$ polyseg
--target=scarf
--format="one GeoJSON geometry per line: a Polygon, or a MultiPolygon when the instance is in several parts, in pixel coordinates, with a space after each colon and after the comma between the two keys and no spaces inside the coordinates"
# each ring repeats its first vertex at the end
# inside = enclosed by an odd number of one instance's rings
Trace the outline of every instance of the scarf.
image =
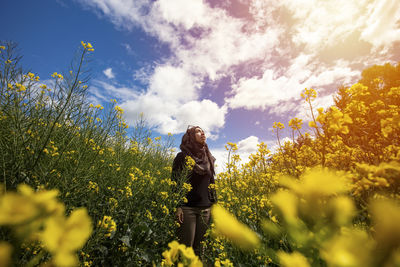
{"type": "Polygon", "coordinates": [[[184,135],[183,134],[182,141],[180,147],[181,151],[187,155],[193,158],[195,162],[193,169],[194,172],[200,175],[204,175],[208,173],[215,174],[214,165],[215,159],[210,152],[206,143],[202,144],[198,143],[195,139],[195,132],[196,128],[201,128],[196,126],[188,129],[184,135]]]}

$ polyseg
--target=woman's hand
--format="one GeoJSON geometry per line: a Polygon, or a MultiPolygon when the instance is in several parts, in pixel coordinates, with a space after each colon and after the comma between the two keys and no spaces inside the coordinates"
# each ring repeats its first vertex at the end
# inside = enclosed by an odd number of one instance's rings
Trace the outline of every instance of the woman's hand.
{"type": "Polygon", "coordinates": [[[183,212],[182,208],[178,207],[176,211],[176,217],[179,223],[182,224],[183,222],[183,212]]]}

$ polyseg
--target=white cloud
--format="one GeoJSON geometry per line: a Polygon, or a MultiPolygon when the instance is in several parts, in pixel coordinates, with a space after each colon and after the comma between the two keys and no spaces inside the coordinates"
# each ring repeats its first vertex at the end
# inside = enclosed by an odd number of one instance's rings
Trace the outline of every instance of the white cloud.
{"type": "Polygon", "coordinates": [[[400,2],[397,0],[383,0],[379,1],[376,1],[369,6],[368,18],[365,24],[368,26],[362,31],[361,38],[371,43],[376,47],[383,46],[387,46],[391,44],[396,41],[400,41],[400,27],[399,23],[400,19],[400,2]]]}
{"type": "Polygon", "coordinates": [[[187,30],[195,26],[207,26],[209,23],[208,18],[208,13],[213,10],[205,4],[202,0],[191,0],[189,4],[187,0],[160,0],[155,3],[154,8],[158,9],[159,12],[164,19],[169,23],[176,25],[181,25],[187,30]]]}
{"type": "Polygon", "coordinates": [[[270,69],[265,71],[261,78],[255,77],[247,79],[248,78],[240,78],[237,84],[233,85],[233,90],[234,96],[225,99],[231,108],[238,108],[243,107],[247,109],[264,109],[278,104],[283,101],[287,101],[293,98],[299,94],[302,88],[298,81],[292,78],[288,78],[284,76],[279,77],[275,79],[273,70],[270,69]]]}
{"type": "Polygon", "coordinates": [[[149,124],[155,127],[156,130],[162,134],[184,132],[188,125],[198,125],[205,130],[209,137],[223,127],[225,122],[226,107],[220,107],[215,103],[209,100],[196,101],[192,101],[182,104],[178,102],[166,101],[162,98],[153,94],[144,94],[133,100],[127,101],[121,104],[121,106],[125,111],[125,117],[129,123],[133,124],[140,113],[144,113],[144,117],[149,124]]]}
{"type": "Polygon", "coordinates": [[[153,74],[150,79],[150,85],[148,91],[149,93],[154,94],[162,98],[166,101],[189,101],[197,99],[197,95],[200,88],[202,84],[194,75],[179,67],[174,67],[170,65],[166,65],[162,66],[158,66],[155,70],[153,74]]]}
{"type": "Polygon", "coordinates": [[[103,71],[103,72],[106,77],[110,79],[113,79],[115,76],[112,70],[112,68],[108,68],[103,71]]]}
{"type": "Polygon", "coordinates": [[[300,99],[300,93],[306,88],[314,88],[318,90],[328,85],[336,87],[350,82],[360,75],[359,71],[353,70],[348,66],[348,62],[342,61],[337,61],[335,66],[316,66],[312,61],[312,56],[301,54],[295,58],[287,71],[284,75],[279,76],[271,69],[267,69],[264,73],[262,77],[242,78],[235,84],[232,87],[233,96],[225,98],[230,108],[238,108],[243,107],[247,109],[264,109],[269,108],[270,112],[278,114],[294,110],[296,110],[296,100],[300,99]]]}
{"type": "Polygon", "coordinates": [[[304,44],[309,51],[323,48],[334,44],[346,38],[346,36],[359,29],[365,19],[366,6],[368,0],[347,0],[325,1],[310,1],[286,0],[281,3],[291,12],[296,22],[293,26],[295,33],[292,38],[293,42],[304,44]]]}
{"type": "Polygon", "coordinates": [[[223,127],[225,122],[225,116],[228,109],[224,106],[220,107],[215,103],[210,100],[206,99],[201,101],[191,101],[184,104],[177,110],[176,114],[176,118],[180,121],[183,126],[187,126],[187,124],[192,124],[201,126],[205,130],[211,132],[223,127]]]}
{"type": "Polygon", "coordinates": [[[108,83],[104,81],[98,80],[93,80],[92,85],[89,89],[90,93],[95,95],[100,99],[108,101],[112,99],[126,100],[135,98],[139,95],[138,94],[135,89],[137,88],[131,88],[123,86],[119,86],[118,84],[113,83],[108,83]]]}
{"type": "Polygon", "coordinates": [[[228,155],[228,151],[224,148],[210,148],[210,151],[212,154],[216,159],[215,164],[216,166],[215,170],[217,174],[222,172],[226,171],[226,166],[228,155]]]}
{"type": "Polygon", "coordinates": [[[241,152],[253,153],[257,151],[257,144],[259,144],[259,140],[258,137],[254,136],[250,136],[238,142],[238,150],[241,152]]]}
{"type": "MultiPolygon", "coordinates": [[[[224,126],[227,108],[266,109],[271,113],[280,114],[290,111],[306,117],[299,105],[300,93],[305,87],[315,87],[323,91],[329,86],[334,87],[353,82],[359,77],[360,71],[353,66],[362,66],[371,55],[376,58],[374,51],[385,53],[395,40],[400,40],[400,33],[398,22],[400,18],[400,2],[396,0],[339,0],[335,1],[299,0],[263,0],[241,1],[248,4],[249,16],[240,18],[231,16],[228,9],[229,4],[211,7],[205,0],[161,0],[157,1],[145,0],[79,0],[86,6],[99,10],[117,26],[127,30],[137,26],[169,47],[171,53],[149,67],[136,71],[134,76],[148,86],[142,93],[129,93],[130,88],[123,88],[107,84],[99,85],[104,87],[107,92],[117,94],[124,99],[123,103],[129,118],[134,118],[139,112],[144,112],[152,124],[162,133],[170,132],[175,133],[185,130],[187,125],[196,123],[209,130],[211,138],[216,138],[220,129],[224,126]],[[222,77],[232,77],[231,91],[226,94],[225,103],[222,107],[208,99],[200,98],[206,80],[217,83],[222,77]],[[365,46],[369,55],[353,55],[359,61],[349,62],[335,56],[335,49],[350,38],[357,43],[362,40],[371,44],[375,50],[370,51],[370,45],[365,46]],[[322,60],[322,54],[332,51],[329,55],[333,60],[322,60]],[[248,69],[244,67],[251,64],[255,65],[248,69]]],[[[324,107],[330,103],[327,95],[318,99],[324,107]]],[[[388,59],[382,56],[376,64],[388,59]]],[[[113,76],[111,68],[108,73],[107,77],[113,76]]],[[[128,53],[132,48],[125,44],[128,53]]]]}
{"type": "Polygon", "coordinates": [[[355,32],[362,32],[361,38],[377,47],[383,45],[391,45],[395,40],[400,40],[399,27],[398,22],[400,18],[400,2],[396,0],[341,0],[329,1],[285,0],[281,2],[291,13],[296,22],[294,26],[295,33],[293,36],[293,41],[303,43],[311,51],[339,43],[355,32]]]}

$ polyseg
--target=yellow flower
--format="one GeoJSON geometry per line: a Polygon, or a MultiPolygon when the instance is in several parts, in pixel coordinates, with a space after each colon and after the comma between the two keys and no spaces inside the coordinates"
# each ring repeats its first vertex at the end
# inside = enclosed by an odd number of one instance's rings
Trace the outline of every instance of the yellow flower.
{"type": "Polygon", "coordinates": [[[398,224],[400,221],[400,206],[395,202],[391,200],[383,200],[375,200],[371,203],[371,207],[370,209],[373,216],[373,220],[375,224],[374,228],[376,229],[376,236],[379,243],[387,248],[391,247],[395,248],[400,246],[400,230],[398,224]]]}
{"type": "Polygon", "coordinates": [[[214,219],[215,229],[215,233],[226,237],[237,245],[244,249],[250,249],[255,248],[259,246],[260,242],[259,238],[256,233],[249,228],[245,225],[238,221],[237,219],[221,206],[215,203],[212,208],[212,215],[214,219]]]}
{"type": "Polygon", "coordinates": [[[198,256],[196,256],[192,248],[193,247],[186,247],[185,245],[181,244],[180,245],[177,241],[173,241],[168,244],[168,245],[170,249],[163,252],[162,255],[164,258],[162,266],[166,265],[167,266],[173,266],[177,261],[177,267],[178,266],[202,267],[203,265],[201,261],[199,260],[198,256]],[[182,260],[182,262],[178,262],[178,258],[182,260]],[[181,257],[178,256],[181,255],[181,257]]]}
{"type": "Polygon", "coordinates": [[[5,50],[5,46],[0,46],[0,50],[5,50]]]}
{"type": "Polygon", "coordinates": [[[29,74],[27,74],[30,79],[34,79],[35,75],[33,73],[29,72],[27,73],[29,74]]]}
{"type": "Polygon", "coordinates": [[[308,196],[328,196],[335,195],[339,193],[343,193],[349,190],[348,184],[347,184],[343,175],[337,174],[325,168],[317,167],[313,169],[306,172],[298,179],[292,179],[286,176],[285,177],[281,177],[280,182],[283,185],[291,189],[291,190],[299,195],[308,196]]]}
{"type": "Polygon", "coordinates": [[[89,181],[89,183],[88,187],[91,191],[92,190],[97,193],[99,192],[99,187],[97,183],[95,182],[89,181]]]}
{"type": "Polygon", "coordinates": [[[296,223],[298,218],[297,215],[298,198],[292,193],[287,191],[279,191],[279,192],[273,195],[271,199],[272,203],[282,212],[282,214],[287,222],[292,224],[296,223]]]}
{"type": "Polygon", "coordinates": [[[225,146],[226,150],[230,150],[234,152],[238,150],[237,144],[236,143],[228,142],[227,141],[227,146],[225,146]]]}
{"type": "Polygon", "coordinates": [[[0,225],[16,225],[21,224],[30,220],[35,217],[39,214],[39,210],[37,206],[28,197],[20,195],[14,192],[10,192],[1,197],[0,202],[0,225]]]}
{"type": "Polygon", "coordinates": [[[169,214],[169,210],[164,204],[162,207],[162,211],[163,213],[168,215],[169,214]]]}
{"type": "Polygon", "coordinates": [[[148,210],[146,210],[145,215],[149,220],[152,220],[153,219],[152,216],[151,212],[148,210]]]}
{"type": "Polygon", "coordinates": [[[8,64],[12,63],[12,61],[8,59],[8,60],[5,61],[6,64],[8,64]]]}
{"type": "Polygon", "coordinates": [[[353,202],[350,197],[344,196],[340,196],[335,198],[331,201],[331,203],[332,209],[334,213],[334,219],[336,224],[342,226],[340,225],[345,225],[351,222],[352,219],[356,212],[356,209],[353,202]]]}
{"type": "Polygon", "coordinates": [[[291,119],[289,122],[289,126],[294,130],[300,130],[302,126],[302,120],[297,118],[293,118],[295,119],[291,119]]]}
{"type": "Polygon", "coordinates": [[[87,42],[86,47],[88,50],[89,51],[94,51],[94,49],[92,45],[90,44],[92,43],[88,43],[87,42]]]}
{"type": "Polygon", "coordinates": [[[168,198],[168,192],[160,192],[161,198],[164,199],[168,198]]]}
{"type": "Polygon", "coordinates": [[[121,107],[117,106],[114,107],[114,108],[118,113],[123,114],[124,112],[124,111],[121,107]]]}
{"type": "Polygon", "coordinates": [[[305,99],[306,101],[310,101],[311,99],[311,101],[316,98],[317,94],[315,90],[310,88],[311,89],[305,88],[304,92],[301,93],[301,97],[305,99]]]}
{"type": "Polygon", "coordinates": [[[273,125],[273,129],[281,129],[279,130],[284,129],[284,124],[280,122],[274,122],[273,125]]]}
{"type": "Polygon", "coordinates": [[[307,258],[300,253],[295,251],[296,252],[290,253],[291,254],[281,251],[280,250],[277,254],[278,256],[282,267],[295,267],[293,266],[300,267],[309,267],[310,265],[307,260],[307,258]]]}
{"type": "Polygon", "coordinates": [[[310,121],[309,123],[309,127],[313,128],[317,128],[317,126],[315,122],[314,121],[310,121]]]}
{"type": "Polygon", "coordinates": [[[178,249],[180,244],[176,241],[173,241],[168,244],[168,245],[170,248],[170,250],[164,251],[162,254],[165,259],[167,266],[171,266],[177,259],[178,255],[178,249]]]}
{"type": "Polygon", "coordinates": [[[136,177],[135,176],[133,173],[129,173],[129,175],[131,179],[131,181],[134,181],[138,178],[136,177]]]}
{"type": "Polygon", "coordinates": [[[56,197],[58,194],[58,190],[43,191],[35,193],[29,186],[23,184],[18,186],[18,193],[10,192],[4,195],[0,199],[0,225],[16,225],[28,222],[40,214],[47,216],[53,214],[63,214],[64,210],[64,206],[57,201],[56,197]]]}
{"type": "Polygon", "coordinates": [[[54,261],[57,266],[71,266],[79,264],[75,252],[83,247],[92,232],[92,227],[91,220],[87,212],[86,208],[80,208],[71,212],[70,216],[67,219],[63,217],[52,217],[47,220],[45,229],[42,236],[43,245],[54,255],[54,261]]]}
{"type": "Polygon", "coordinates": [[[191,157],[190,156],[186,156],[185,159],[185,166],[188,170],[192,170],[195,164],[196,164],[195,160],[191,157]]]}
{"type": "Polygon", "coordinates": [[[183,187],[187,192],[191,191],[192,187],[192,185],[188,183],[183,183],[183,187]]]}
{"type": "Polygon", "coordinates": [[[117,227],[115,222],[112,218],[111,216],[103,216],[103,217],[102,221],[99,221],[98,225],[102,228],[106,229],[107,230],[107,234],[104,235],[108,237],[109,237],[116,231],[117,227]]]}
{"type": "Polygon", "coordinates": [[[343,227],[341,231],[336,236],[325,242],[320,250],[321,257],[327,262],[328,266],[371,266],[372,260],[373,255],[372,250],[376,245],[374,241],[370,238],[366,232],[360,230],[352,229],[348,229],[343,227]]]}

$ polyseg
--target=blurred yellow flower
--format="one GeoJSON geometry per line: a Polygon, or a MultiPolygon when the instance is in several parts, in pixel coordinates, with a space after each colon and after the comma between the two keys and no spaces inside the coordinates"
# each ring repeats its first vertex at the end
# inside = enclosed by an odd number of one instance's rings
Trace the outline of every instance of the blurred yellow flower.
{"type": "Polygon", "coordinates": [[[240,247],[244,249],[250,249],[257,248],[260,244],[259,236],[249,228],[245,225],[237,220],[234,216],[221,206],[217,204],[212,206],[212,215],[214,220],[215,228],[215,234],[224,236],[240,247]]]}
{"type": "Polygon", "coordinates": [[[386,199],[378,199],[373,201],[370,205],[370,209],[372,214],[373,221],[375,225],[374,226],[376,233],[376,240],[385,248],[389,249],[389,247],[396,248],[400,247],[400,230],[399,226],[400,218],[400,207],[395,201],[386,199]]]}
{"type": "Polygon", "coordinates": [[[28,221],[32,219],[38,215],[40,211],[33,201],[32,203],[30,198],[13,192],[9,192],[0,198],[0,225],[12,225],[21,224],[28,221]]]}
{"type": "Polygon", "coordinates": [[[310,265],[307,260],[307,258],[300,253],[296,251],[292,253],[288,253],[281,251],[280,250],[277,254],[278,257],[280,261],[282,267],[309,267],[310,265]]]}
{"type": "Polygon", "coordinates": [[[177,241],[173,241],[168,244],[168,246],[170,249],[163,252],[162,255],[164,258],[162,265],[163,266],[174,266],[175,262],[178,266],[202,267],[203,265],[201,261],[199,260],[198,256],[196,256],[192,248],[193,247],[186,247],[185,245],[181,244],[180,245],[177,241]]]}
{"type": "Polygon", "coordinates": [[[19,193],[10,192],[0,197],[0,225],[12,225],[24,223],[34,218],[40,214],[45,216],[54,215],[59,215],[64,213],[64,208],[63,204],[58,202],[56,198],[58,194],[57,190],[34,192],[33,189],[26,185],[22,184],[17,187],[19,193]]]}
{"type": "Polygon", "coordinates": [[[334,195],[348,191],[350,189],[348,184],[346,182],[346,177],[342,174],[337,174],[325,168],[320,167],[316,167],[306,172],[298,179],[294,179],[287,176],[280,177],[280,184],[284,185],[300,196],[305,196],[309,197],[316,196],[329,196],[334,195]]]}
{"type": "Polygon", "coordinates": [[[92,226],[90,217],[87,213],[86,208],[80,208],[71,212],[70,216],[67,219],[63,217],[52,217],[47,220],[45,229],[42,234],[42,240],[45,247],[51,252],[54,257],[54,261],[57,266],[72,266],[78,264],[78,259],[76,255],[76,251],[82,248],[91,234],[92,230],[92,226]]]}
{"type": "Polygon", "coordinates": [[[0,266],[4,267],[12,265],[11,264],[13,248],[9,243],[2,241],[0,243],[0,266]]]}
{"type": "Polygon", "coordinates": [[[280,210],[283,216],[288,223],[292,224],[296,223],[298,219],[297,214],[298,198],[292,193],[285,190],[281,190],[272,196],[271,200],[274,205],[280,210]]]}
{"type": "Polygon", "coordinates": [[[320,250],[321,256],[328,264],[328,266],[349,267],[368,266],[372,266],[372,257],[376,256],[371,253],[373,248],[376,246],[373,240],[369,238],[367,233],[363,231],[354,229],[342,228],[341,232],[334,237],[325,242],[320,250]]]}
{"type": "Polygon", "coordinates": [[[167,266],[171,266],[177,260],[179,249],[180,244],[176,241],[172,241],[167,245],[171,248],[168,250],[163,252],[162,254],[165,259],[167,266]]]}
{"type": "Polygon", "coordinates": [[[351,198],[346,196],[339,196],[331,200],[330,205],[331,205],[334,216],[335,223],[340,226],[345,225],[351,222],[353,218],[356,214],[356,208],[351,198]]]}

